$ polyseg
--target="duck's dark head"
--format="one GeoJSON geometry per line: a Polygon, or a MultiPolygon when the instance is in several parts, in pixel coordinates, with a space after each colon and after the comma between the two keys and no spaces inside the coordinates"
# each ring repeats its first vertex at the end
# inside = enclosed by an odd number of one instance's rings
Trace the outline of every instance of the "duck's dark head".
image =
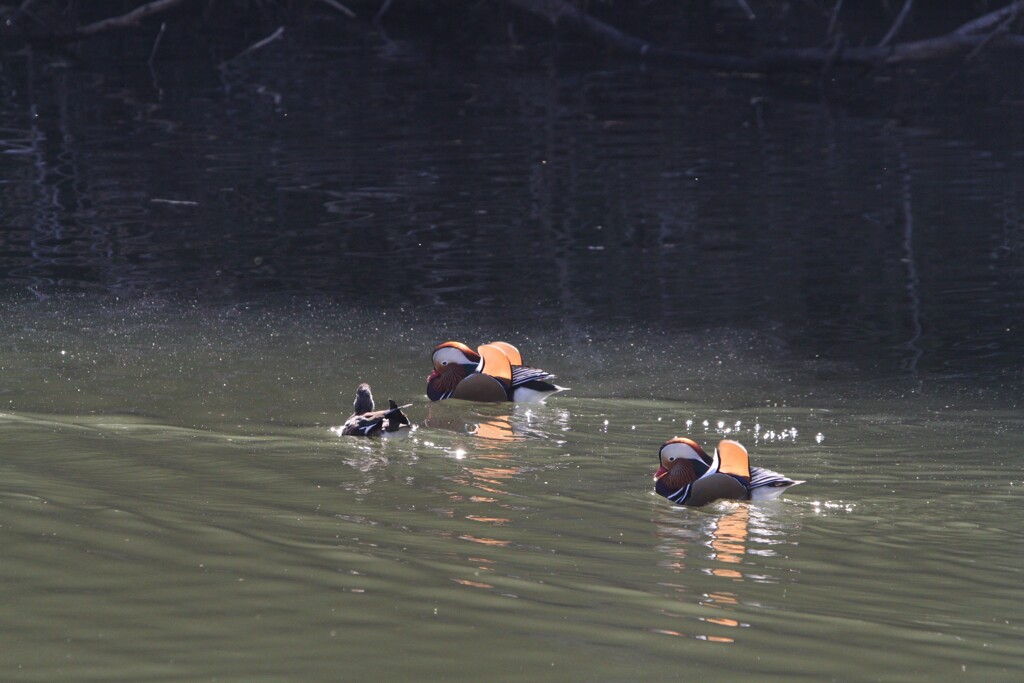
{"type": "Polygon", "coordinates": [[[358,386],[355,399],[353,405],[353,414],[359,415],[374,411],[374,403],[370,387],[367,383],[363,383],[358,386]]]}

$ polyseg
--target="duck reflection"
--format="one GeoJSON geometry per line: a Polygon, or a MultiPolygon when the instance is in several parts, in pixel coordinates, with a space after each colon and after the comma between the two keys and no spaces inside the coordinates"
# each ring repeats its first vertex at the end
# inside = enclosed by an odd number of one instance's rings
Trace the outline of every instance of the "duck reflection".
{"type": "Polygon", "coordinates": [[[516,545],[515,510],[521,509],[522,499],[511,492],[513,480],[522,476],[524,456],[520,442],[542,439],[548,444],[562,445],[561,434],[569,429],[570,412],[542,406],[471,404],[454,399],[429,404],[420,435],[429,430],[444,430],[461,436],[454,438],[448,435],[438,439],[442,448],[458,465],[455,471],[441,477],[442,484],[436,490],[448,499],[442,513],[451,520],[448,525],[454,538],[466,543],[465,565],[461,571],[450,577],[453,582],[471,589],[494,589],[488,579],[500,567],[498,555],[490,555],[516,545]]]}
{"type": "Polygon", "coordinates": [[[505,442],[522,440],[524,437],[515,435],[510,422],[508,416],[499,416],[499,417],[471,426],[467,425],[467,433],[476,437],[493,441],[505,442]]]}
{"type": "Polygon", "coordinates": [[[362,475],[355,478],[346,478],[339,482],[339,487],[356,495],[361,500],[363,496],[370,495],[380,479],[387,479],[391,461],[388,448],[384,440],[354,439],[338,444],[343,450],[342,462],[362,475]]]}
{"type": "MultiPolygon", "coordinates": [[[[751,626],[739,616],[745,609],[741,595],[741,584],[747,581],[766,582],[774,579],[760,572],[750,571],[753,566],[764,566],[752,560],[751,556],[775,555],[774,550],[758,546],[777,543],[769,538],[775,534],[768,516],[747,504],[721,502],[714,507],[715,511],[684,514],[672,509],[659,509],[655,519],[658,551],[663,555],[658,564],[679,576],[678,580],[665,581],[662,585],[681,595],[689,595],[694,584],[707,585],[706,581],[684,578],[688,572],[698,572],[723,583],[701,593],[695,602],[712,613],[696,617],[698,621],[718,627],[731,628],[745,628],[751,626]]],[[[735,642],[731,635],[697,635],[689,634],[691,638],[719,642],[735,642]]],[[[653,629],[669,635],[688,635],[675,630],[653,629]]]]}
{"type": "Polygon", "coordinates": [[[701,512],[689,515],[682,515],[671,509],[658,511],[655,520],[659,542],[658,550],[667,558],[660,563],[679,572],[686,569],[688,557],[690,566],[707,574],[740,582],[745,580],[770,581],[772,577],[747,570],[751,565],[750,555],[769,556],[776,554],[770,546],[788,541],[772,538],[780,534],[769,514],[743,502],[722,502],[716,503],[715,512],[701,512]]]}
{"type": "Polygon", "coordinates": [[[466,464],[460,473],[451,477],[451,481],[463,487],[467,487],[485,495],[476,494],[467,496],[460,494],[460,498],[480,503],[499,503],[495,496],[504,496],[509,494],[504,488],[506,482],[522,472],[522,468],[511,463],[511,456],[506,453],[492,452],[478,457],[482,464],[466,464]]]}
{"type": "Polygon", "coordinates": [[[510,413],[504,412],[493,415],[483,415],[459,406],[453,407],[449,404],[433,403],[428,408],[428,413],[423,422],[423,426],[435,429],[441,429],[470,435],[485,441],[499,444],[523,440],[525,436],[517,435],[512,425],[510,413]]]}
{"type": "MultiPolygon", "coordinates": [[[[725,611],[735,610],[740,604],[738,595],[732,592],[726,591],[719,591],[704,594],[699,603],[704,606],[725,611]]],[[[702,621],[712,624],[733,628],[738,628],[749,627],[749,624],[732,618],[721,616],[713,617],[697,617],[702,621]]]]}
{"type": "MultiPolygon", "coordinates": [[[[502,537],[509,533],[502,528],[513,523],[513,519],[508,513],[512,506],[504,501],[509,495],[505,488],[507,482],[521,473],[521,468],[511,464],[511,457],[508,453],[493,451],[477,456],[478,463],[466,463],[458,473],[447,478],[454,486],[446,488],[445,492],[454,504],[453,513],[469,523],[463,526],[457,538],[462,541],[491,549],[505,548],[512,545],[512,540],[502,537]]],[[[467,560],[473,578],[458,576],[451,577],[453,581],[467,587],[491,589],[492,585],[480,580],[481,572],[494,572],[496,560],[479,556],[483,549],[479,548],[468,553],[467,560]]]]}
{"type": "Polygon", "coordinates": [[[422,426],[469,435],[478,440],[477,446],[485,448],[501,448],[507,444],[533,439],[544,439],[559,445],[565,442],[559,436],[569,429],[570,413],[566,410],[555,410],[545,406],[540,407],[516,405],[510,407],[472,404],[449,400],[430,404],[422,426]]]}
{"type": "MultiPolygon", "coordinates": [[[[709,523],[709,539],[708,544],[713,551],[709,557],[720,562],[737,565],[742,564],[744,555],[747,551],[746,543],[748,539],[750,519],[749,506],[745,505],[737,505],[736,509],[709,523]]],[[[738,568],[726,567],[714,567],[709,571],[716,576],[742,581],[743,575],[738,568]]]]}

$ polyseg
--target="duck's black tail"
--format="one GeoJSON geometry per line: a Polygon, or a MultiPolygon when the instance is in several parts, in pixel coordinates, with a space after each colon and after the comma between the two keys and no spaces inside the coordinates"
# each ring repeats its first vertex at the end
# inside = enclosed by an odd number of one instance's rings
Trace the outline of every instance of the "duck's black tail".
{"type": "Polygon", "coordinates": [[[387,421],[385,429],[388,431],[394,431],[398,429],[402,426],[411,425],[410,420],[402,411],[403,408],[411,407],[412,403],[399,406],[393,399],[389,399],[389,410],[383,415],[387,421]]]}

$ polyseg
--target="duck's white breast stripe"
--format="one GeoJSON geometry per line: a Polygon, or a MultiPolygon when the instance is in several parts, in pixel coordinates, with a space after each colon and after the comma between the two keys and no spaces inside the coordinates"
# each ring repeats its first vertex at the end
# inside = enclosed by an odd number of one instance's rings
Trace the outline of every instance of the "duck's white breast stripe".
{"type": "Polygon", "coordinates": [[[716,449],[712,458],[712,461],[705,472],[697,478],[697,482],[718,472],[721,463],[718,451],[716,449]]]}
{"type": "Polygon", "coordinates": [[[680,502],[686,499],[688,496],[691,486],[689,484],[671,494],[665,497],[674,502],[680,502]]]}

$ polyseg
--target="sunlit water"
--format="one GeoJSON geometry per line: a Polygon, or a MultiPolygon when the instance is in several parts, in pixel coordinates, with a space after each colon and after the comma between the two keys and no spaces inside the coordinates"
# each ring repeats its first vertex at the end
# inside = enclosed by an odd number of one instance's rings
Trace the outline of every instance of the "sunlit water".
{"type": "MultiPolygon", "coordinates": [[[[666,382],[657,366],[638,377],[629,357],[579,363],[554,335],[540,335],[524,350],[574,388],[542,405],[429,404],[422,395],[431,344],[412,341],[422,323],[411,319],[368,328],[332,308],[309,312],[267,311],[225,310],[210,318],[170,306],[82,308],[72,320],[51,304],[47,317],[35,305],[5,310],[0,533],[3,538],[3,668],[11,677],[123,679],[468,678],[485,669],[506,680],[634,680],[687,674],[902,680],[941,677],[1013,678],[1019,664],[1022,428],[1020,412],[907,398],[879,400],[869,388],[788,402],[738,397],[735,388],[772,379],[814,386],[805,369],[766,368],[740,354],[729,361],[731,381],[702,388],[701,375],[716,359],[699,354],[678,361],[666,382]],[[689,434],[710,445],[726,434],[749,445],[754,462],[808,481],[774,504],[721,503],[699,510],[674,507],[651,493],[657,447],[675,434],[689,434]],[[404,439],[370,440],[337,437],[328,429],[344,420],[357,381],[371,380],[378,396],[415,402],[408,412],[419,426],[404,439]],[[607,388],[627,380],[662,387],[657,398],[616,397],[607,388]]],[[[637,347],[658,341],[635,336],[637,347]]]]}
{"type": "MultiPolygon", "coordinates": [[[[172,69],[120,84],[64,65],[5,63],[0,331],[0,678],[7,680],[713,680],[1016,680],[1021,676],[1024,416],[1022,412],[1022,155],[972,129],[959,134],[842,114],[777,98],[768,86],[680,80],[627,66],[585,74],[502,63],[449,72],[331,52],[254,62],[196,85],[172,69]],[[710,446],[727,435],[748,445],[753,462],[807,481],[774,503],[678,508],[652,494],[659,444],[685,433],[710,446]],[[571,390],[540,405],[428,404],[424,392],[432,347],[447,339],[511,341],[571,390]],[[377,401],[409,402],[416,429],[402,439],[366,440],[336,436],[360,381],[371,382],[377,401]],[[35,69],[30,99],[17,77],[35,69]]],[[[1021,137],[1010,108],[974,111],[1006,125],[1003,140],[1021,137]]]]}

